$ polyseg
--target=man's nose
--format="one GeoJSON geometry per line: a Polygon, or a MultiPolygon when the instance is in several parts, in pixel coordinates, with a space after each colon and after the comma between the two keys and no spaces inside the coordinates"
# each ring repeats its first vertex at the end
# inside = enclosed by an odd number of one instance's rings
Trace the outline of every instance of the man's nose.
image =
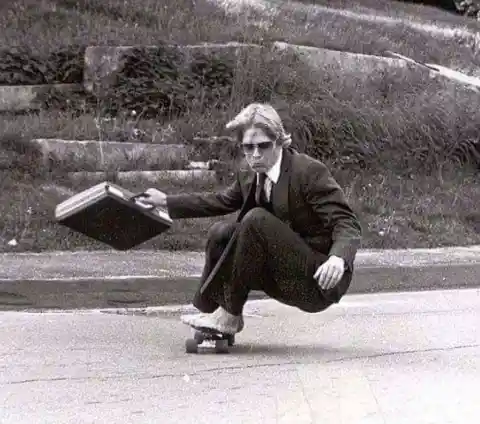
{"type": "Polygon", "coordinates": [[[263,155],[262,154],[258,146],[254,146],[253,149],[253,153],[251,154],[255,157],[259,157],[263,155]]]}

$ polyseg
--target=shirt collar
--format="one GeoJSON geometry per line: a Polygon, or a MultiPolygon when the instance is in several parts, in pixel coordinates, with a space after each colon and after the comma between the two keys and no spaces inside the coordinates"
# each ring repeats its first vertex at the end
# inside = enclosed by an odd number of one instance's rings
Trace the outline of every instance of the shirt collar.
{"type": "Polygon", "coordinates": [[[284,149],[280,149],[280,154],[276,162],[266,173],[266,174],[273,183],[277,184],[280,175],[281,165],[283,150],[284,149]]]}

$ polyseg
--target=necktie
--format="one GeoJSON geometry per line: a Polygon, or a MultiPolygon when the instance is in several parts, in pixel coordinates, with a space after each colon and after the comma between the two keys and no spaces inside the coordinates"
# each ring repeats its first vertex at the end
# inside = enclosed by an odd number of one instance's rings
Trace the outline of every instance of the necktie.
{"type": "Polygon", "coordinates": [[[258,179],[255,196],[256,202],[259,205],[266,203],[265,186],[266,174],[264,173],[259,173],[258,175],[258,179]]]}

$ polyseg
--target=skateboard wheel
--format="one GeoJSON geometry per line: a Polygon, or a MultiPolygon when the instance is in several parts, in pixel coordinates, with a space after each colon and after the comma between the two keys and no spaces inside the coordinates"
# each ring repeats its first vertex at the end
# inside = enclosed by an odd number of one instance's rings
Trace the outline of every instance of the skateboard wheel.
{"type": "Polygon", "coordinates": [[[193,339],[187,339],[185,345],[186,349],[186,353],[197,353],[198,351],[198,344],[197,340],[193,339]]]}
{"type": "Polygon", "coordinates": [[[230,335],[227,337],[228,345],[229,346],[233,346],[235,343],[235,335],[230,335]]]}
{"type": "Polygon", "coordinates": [[[217,340],[215,344],[215,352],[218,353],[227,353],[229,352],[228,347],[228,340],[217,340]]]}

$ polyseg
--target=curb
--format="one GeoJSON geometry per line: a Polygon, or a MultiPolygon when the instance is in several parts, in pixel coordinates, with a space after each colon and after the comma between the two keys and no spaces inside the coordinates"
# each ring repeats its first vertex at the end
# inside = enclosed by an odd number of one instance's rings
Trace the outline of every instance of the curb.
{"type": "MultiPolygon", "coordinates": [[[[77,310],[88,309],[114,309],[145,308],[172,305],[190,305],[198,283],[198,277],[184,277],[120,276],[106,278],[101,277],[41,279],[0,279],[0,310],[7,311],[77,310]]],[[[480,262],[473,263],[441,264],[396,267],[388,266],[358,266],[348,294],[362,294],[386,292],[400,292],[472,288],[480,287],[480,262]]],[[[267,297],[260,292],[252,292],[249,299],[263,299],[267,297]]]]}

